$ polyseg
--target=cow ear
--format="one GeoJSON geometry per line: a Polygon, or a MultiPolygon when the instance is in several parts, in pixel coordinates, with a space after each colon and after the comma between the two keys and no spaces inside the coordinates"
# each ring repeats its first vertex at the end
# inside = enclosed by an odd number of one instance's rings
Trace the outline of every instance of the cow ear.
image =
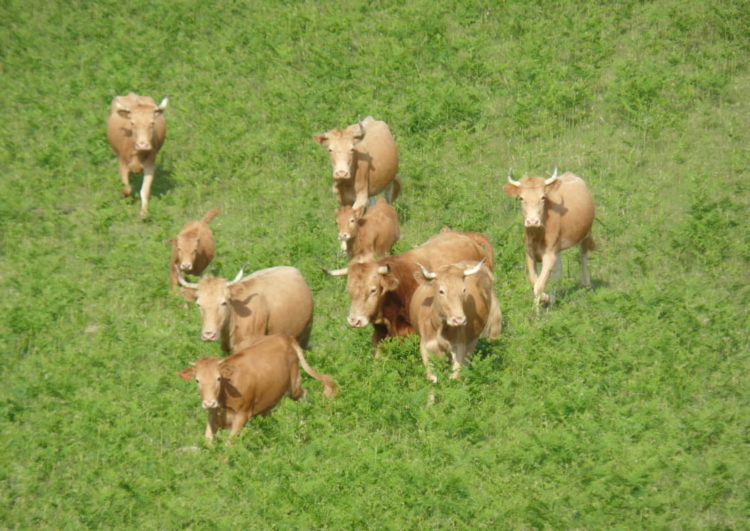
{"type": "Polygon", "coordinates": [[[178,372],[178,376],[183,379],[186,380],[191,380],[195,378],[195,369],[193,368],[187,368],[178,372]]]}
{"type": "Polygon", "coordinates": [[[234,367],[230,365],[222,364],[220,367],[220,373],[222,377],[226,378],[230,378],[234,372],[234,367]]]}
{"type": "Polygon", "coordinates": [[[186,288],[184,287],[180,289],[180,293],[182,297],[189,301],[195,301],[197,298],[197,289],[191,288],[186,288]]]}
{"type": "Polygon", "coordinates": [[[399,280],[394,274],[388,274],[381,277],[381,286],[385,292],[394,291],[398,288],[399,284],[399,280]]]}
{"type": "Polygon", "coordinates": [[[519,195],[520,187],[514,185],[509,183],[506,183],[503,187],[503,189],[508,195],[512,197],[516,197],[519,195]]]}
{"type": "Polygon", "coordinates": [[[119,116],[125,119],[130,119],[131,115],[129,110],[119,109],[118,108],[117,112],[119,116]]]}
{"type": "Polygon", "coordinates": [[[315,134],[314,133],[313,138],[319,145],[323,146],[327,146],[328,144],[328,137],[324,134],[315,134]]]}

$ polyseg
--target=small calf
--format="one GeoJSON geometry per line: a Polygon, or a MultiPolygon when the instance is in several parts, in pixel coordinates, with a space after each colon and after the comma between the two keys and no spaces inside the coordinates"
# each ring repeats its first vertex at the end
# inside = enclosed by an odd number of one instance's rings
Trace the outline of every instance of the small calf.
{"type": "Polygon", "coordinates": [[[341,242],[341,248],[347,255],[349,259],[373,258],[379,259],[390,254],[393,245],[400,237],[398,215],[394,207],[381,196],[363,215],[364,208],[355,210],[352,206],[343,206],[335,211],[336,219],[339,230],[338,238],[341,242]]]}
{"type": "Polygon", "coordinates": [[[231,446],[234,439],[252,416],[260,414],[268,415],[285,395],[296,401],[304,396],[299,369],[299,364],[311,376],[323,383],[325,396],[333,397],[338,389],[330,376],[317,373],[308,365],[302,350],[293,337],[285,335],[271,335],[262,339],[225,358],[201,358],[192,367],[184,369],[177,374],[184,380],[194,379],[198,385],[203,408],[209,410],[205,436],[208,442],[212,443],[219,428],[231,428],[230,438],[225,445],[231,446]]]}
{"type": "Polygon", "coordinates": [[[168,240],[172,247],[172,255],[170,263],[170,284],[173,290],[177,285],[177,279],[176,272],[178,268],[184,273],[198,276],[202,273],[214,258],[215,249],[212,231],[207,224],[221,211],[213,209],[206,213],[202,219],[191,221],[185,224],[176,238],[168,240]]]}

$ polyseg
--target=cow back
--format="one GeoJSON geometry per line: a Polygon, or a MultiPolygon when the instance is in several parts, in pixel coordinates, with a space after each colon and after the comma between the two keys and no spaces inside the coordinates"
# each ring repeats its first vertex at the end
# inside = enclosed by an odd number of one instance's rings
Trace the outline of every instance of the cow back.
{"type": "MultiPolygon", "coordinates": [[[[372,196],[382,192],[395,177],[398,170],[399,159],[397,146],[389,128],[385,122],[369,117],[361,122],[366,132],[364,139],[355,146],[357,166],[356,171],[357,175],[369,175],[368,195],[372,196]]],[[[359,127],[359,124],[353,124],[350,128],[359,127]]]]}

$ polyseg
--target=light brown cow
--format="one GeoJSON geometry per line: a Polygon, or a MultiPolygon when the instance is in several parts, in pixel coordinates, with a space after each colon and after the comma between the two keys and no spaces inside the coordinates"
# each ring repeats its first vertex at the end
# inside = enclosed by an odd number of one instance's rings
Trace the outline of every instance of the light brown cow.
{"type": "Polygon", "coordinates": [[[207,224],[220,212],[216,209],[212,209],[206,213],[202,219],[186,223],[176,238],[168,240],[172,247],[172,255],[170,263],[171,287],[175,288],[177,284],[177,278],[176,274],[177,268],[184,273],[198,276],[203,272],[213,259],[215,250],[212,231],[207,224]]]}
{"type": "Polygon", "coordinates": [[[400,181],[397,175],[398,165],[398,152],[395,141],[387,124],[370,116],[360,122],[343,129],[333,129],[325,133],[313,135],[314,140],[320,145],[328,148],[332,162],[333,190],[342,206],[351,205],[356,209],[362,208],[368,203],[368,198],[384,191],[390,204],[396,199],[400,191],[400,181]]]}
{"type": "Polygon", "coordinates": [[[508,175],[508,182],[503,188],[507,194],[520,199],[524,218],[524,232],[526,263],[530,281],[533,286],[536,308],[541,303],[551,303],[550,296],[544,292],[545,285],[553,269],[557,264],[558,272],[561,264],[558,253],[579,243],[582,273],[581,282],[583,286],[590,287],[590,281],[587,264],[587,253],[595,248],[591,232],[595,211],[592,195],[582,179],[568,172],[558,177],[556,168],[553,176],[547,179],[539,177],[524,177],[518,182],[508,175]],[[537,265],[541,261],[541,272],[537,275],[537,265]]]}
{"type": "Polygon", "coordinates": [[[167,96],[157,106],[152,98],[131,93],[126,96],[115,96],[112,101],[107,123],[107,135],[109,143],[118,156],[120,177],[123,184],[123,196],[129,196],[132,192],[129,180],[129,173],[143,173],[143,180],[140,193],[141,201],[141,218],[146,218],[148,214],[148,204],[154,175],[156,155],[164,143],[166,132],[166,125],[163,113],[168,103],[167,96]]]}
{"type": "Polygon", "coordinates": [[[226,445],[230,446],[249,419],[258,414],[268,414],[286,395],[296,401],[304,396],[299,369],[299,364],[311,376],[323,383],[325,395],[331,397],[336,394],[337,386],[329,375],[319,374],[308,365],[302,350],[293,337],[285,335],[270,335],[226,358],[201,358],[192,367],[184,369],[177,374],[186,380],[194,379],[198,385],[203,408],[208,410],[208,419],[205,434],[207,441],[211,444],[219,428],[232,428],[226,445]]]}
{"type": "Polygon", "coordinates": [[[232,281],[214,277],[204,277],[197,283],[188,283],[178,270],[178,280],[183,287],[181,294],[188,300],[196,301],[200,309],[202,320],[201,338],[205,341],[221,340],[222,351],[233,354],[243,345],[250,344],[264,336],[275,334],[287,334],[295,337],[303,348],[307,348],[312,326],[314,304],[311,291],[298,269],[290,266],[278,266],[257,271],[244,277],[242,269],[232,281]]]}
{"type": "Polygon", "coordinates": [[[499,335],[502,327],[502,315],[493,287],[493,274],[483,261],[475,262],[463,261],[454,264],[444,265],[432,271],[420,264],[421,271],[417,275],[419,286],[411,299],[410,308],[411,321],[420,337],[420,351],[428,381],[437,382],[437,376],[432,372],[430,354],[449,354],[452,367],[452,378],[459,378],[461,366],[466,365],[468,357],[474,350],[481,333],[492,339],[499,335]]]}
{"type": "Polygon", "coordinates": [[[383,338],[405,336],[415,332],[409,311],[412,297],[417,287],[415,275],[419,270],[418,262],[432,269],[464,260],[484,260],[490,270],[494,268],[494,251],[488,239],[481,234],[473,232],[458,232],[445,228],[441,232],[433,236],[420,246],[395,256],[385,257],[379,260],[352,261],[347,268],[325,271],[333,276],[348,275],[347,289],[351,298],[351,303],[347,322],[350,327],[361,328],[373,324],[372,343],[376,348],[383,338]]]}
{"type": "Polygon", "coordinates": [[[368,208],[363,216],[363,209],[354,210],[352,206],[343,206],[336,210],[335,214],[339,230],[338,239],[340,240],[342,249],[350,259],[374,258],[378,259],[391,253],[392,246],[400,237],[399,225],[397,211],[381,196],[374,205],[368,208]]]}

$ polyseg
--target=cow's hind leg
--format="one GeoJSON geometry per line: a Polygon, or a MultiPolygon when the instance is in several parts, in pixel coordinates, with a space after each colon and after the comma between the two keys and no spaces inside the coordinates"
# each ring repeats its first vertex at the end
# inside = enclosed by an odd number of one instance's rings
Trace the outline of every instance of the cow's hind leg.
{"type": "Polygon", "coordinates": [[[237,411],[234,415],[232,419],[231,433],[230,434],[229,439],[226,444],[228,447],[233,445],[233,440],[238,436],[240,432],[247,422],[250,416],[249,411],[237,411]]]}
{"type": "Polygon", "coordinates": [[[581,277],[581,285],[587,288],[591,288],[591,282],[588,269],[588,252],[594,249],[595,247],[593,239],[589,233],[580,244],[581,277]]]}
{"type": "Polygon", "coordinates": [[[298,367],[295,366],[292,371],[290,375],[290,384],[289,397],[295,401],[305,397],[306,393],[302,386],[302,382],[300,374],[298,367]]]}

